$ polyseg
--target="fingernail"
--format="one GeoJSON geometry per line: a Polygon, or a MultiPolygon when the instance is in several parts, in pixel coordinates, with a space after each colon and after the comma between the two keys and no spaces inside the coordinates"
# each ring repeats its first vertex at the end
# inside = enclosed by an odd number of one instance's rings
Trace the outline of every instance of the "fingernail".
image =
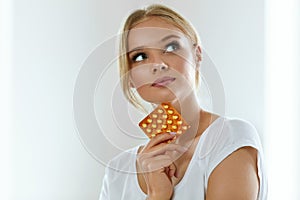
{"type": "Polygon", "coordinates": [[[176,132],[169,132],[169,134],[174,135],[176,135],[176,132]]]}

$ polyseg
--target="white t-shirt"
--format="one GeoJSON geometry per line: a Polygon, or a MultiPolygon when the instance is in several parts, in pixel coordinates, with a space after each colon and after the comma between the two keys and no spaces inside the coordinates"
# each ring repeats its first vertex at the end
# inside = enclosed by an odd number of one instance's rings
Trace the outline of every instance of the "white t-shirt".
{"type": "MultiPolygon", "coordinates": [[[[258,172],[260,183],[260,189],[257,200],[267,200],[267,181],[263,163],[263,154],[260,139],[255,127],[248,122],[244,120],[225,117],[219,117],[204,131],[200,138],[192,158],[182,179],[174,188],[173,200],[191,199],[204,200],[206,195],[208,180],[210,175],[217,165],[233,152],[242,147],[249,146],[258,150],[257,161],[258,172]]],[[[111,160],[105,171],[102,188],[100,196],[100,200],[145,200],[147,196],[141,189],[138,182],[136,171],[136,157],[139,146],[123,152],[111,160]]]]}

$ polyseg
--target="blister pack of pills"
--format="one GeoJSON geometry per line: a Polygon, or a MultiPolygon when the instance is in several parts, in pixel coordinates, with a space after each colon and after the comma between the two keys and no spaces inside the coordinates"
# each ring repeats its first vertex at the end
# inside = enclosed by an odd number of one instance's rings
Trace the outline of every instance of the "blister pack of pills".
{"type": "Polygon", "coordinates": [[[182,117],[178,111],[169,103],[162,103],[157,107],[148,115],[142,120],[139,122],[139,126],[145,133],[150,139],[154,137],[159,134],[169,132],[174,132],[179,135],[184,133],[190,127],[182,117]]]}

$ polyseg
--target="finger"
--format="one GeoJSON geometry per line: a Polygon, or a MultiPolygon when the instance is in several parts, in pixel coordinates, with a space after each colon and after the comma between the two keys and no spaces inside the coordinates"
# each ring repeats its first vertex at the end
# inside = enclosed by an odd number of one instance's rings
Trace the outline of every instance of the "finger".
{"type": "MultiPolygon", "coordinates": [[[[175,174],[176,170],[177,169],[175,164],[174,163],[170,163],[172,164],[168,167],[169,169],[168,174],[171,179],[175,174]]],[[[176,175],[175,177],[177,178],[176,175]]]]}
{"type": "Polygon", "coordinates": [[[170,140],[176,136],[176,134],[173,134],[173,132],[169,133],[165,133],[159,134],[150,140],[148,144],[145,147],[145,149],[153,148],[152,147],[157,145],[161,143],[165,143],[170,140]]]}
{"type": "Polygon", "coordinates": [[[177,160],[179,158],[185,153],[187,152],[188,148],[184,147],[186,146],[179,145],[180,147],[178,150],[174,151],[175,150],[171,151],[167,150],[166,149],[165,154],[171,156],[169,157],[173,158],[173,160],[177,160]]]}
{"type": "Polygon", "coordinates": [[[165,168],[170,166],[172,163],[172,161],[170,157],[166,155],[158,155],[158,156],[150,158],[144,160],[141,166],[144,173],[151,172],[165,172],[165,168]]]}
{"type": "Polygon", "coordinates": [[[156,146],[146,152],[141,152],[140,154],[144,155],[146,157],[153,157],[158,155],[167,154],[171,154],[171,152],[177,152],[181,154],[185,152],[187,150],[186,147],[182,146],[178,144],[166,144],[160,147],[156,146]]]}
{"type": "MultiPolygon", "coordinates": [[[[168,146],[170,146],[174,144],[175,143],[160,143],[144,151],[149,152],[154,151],[165,148],[168,146]]],[[[176,144],[174,145],[178,145],[180,144],[176,144]]]]}
{"type": "Polygon", "coordinates": [[[169,167],[165,167],[165,172],[169,177],[170,168],[169,167]]]}

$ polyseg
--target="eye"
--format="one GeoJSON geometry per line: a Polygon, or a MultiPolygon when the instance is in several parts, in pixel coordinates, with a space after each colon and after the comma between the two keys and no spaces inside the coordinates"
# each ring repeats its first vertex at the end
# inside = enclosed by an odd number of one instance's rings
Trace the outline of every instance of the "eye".
{"type": "Polygon", "coordinates": [[[174,41],[170,43],[165,46],[165,52],[172,52],[178,49],[180,48],[178,47],[180,47],[178,42],[174,41]]]}
{"type": "Polygon", "coordinates": [[[135,54],[132,58],[132,61],[135,62],[139,62],[144,60],[148,58],[146,54],[144,53],[139,53],[135,54]]]}

